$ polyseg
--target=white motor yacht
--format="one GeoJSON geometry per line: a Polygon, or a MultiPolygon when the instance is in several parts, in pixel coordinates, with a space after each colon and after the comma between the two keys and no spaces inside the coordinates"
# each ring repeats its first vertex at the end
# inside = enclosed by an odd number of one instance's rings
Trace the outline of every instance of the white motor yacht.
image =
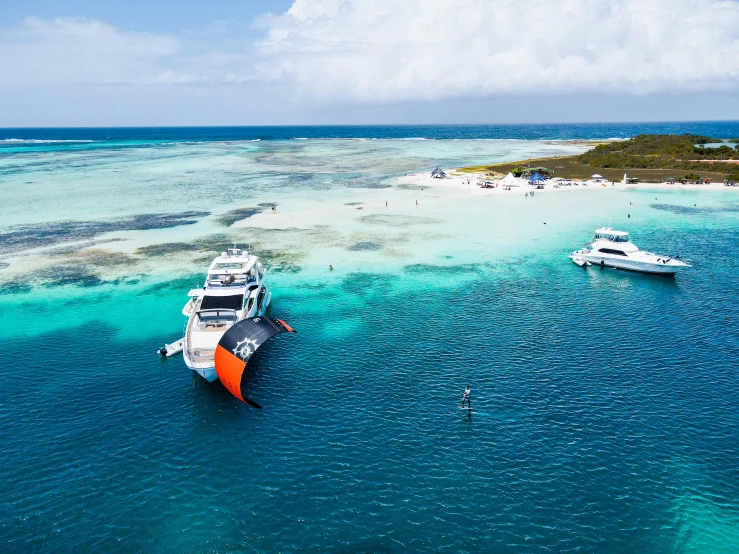
{"type": "Polygon", "coordinates": [[[214,365],[214,358],[216,346],[223,335],[231,326],[245,318],[263,316],[272,296],[264,281],[266,270],[257,257],[239,249],[234,245],[215,259],[209,267],[205,285],[202,289],[194,289],[189,292],[190,299],[181,312],[188,317],[183,346],[183,354],[187,366],[207,380],[212,382],[218,379],[214,365]]]}
{"type": "Polygon", "coordinates": [[[642,251],[630,241],[628,232],[620,231],[609,228],[602,227],[596,230],[591,244],[580,250],[573,252],[569,257],[580,266],[586,265],[586,263],[648,273],[673,274],[689,265],[674,257],[642,251]]]}

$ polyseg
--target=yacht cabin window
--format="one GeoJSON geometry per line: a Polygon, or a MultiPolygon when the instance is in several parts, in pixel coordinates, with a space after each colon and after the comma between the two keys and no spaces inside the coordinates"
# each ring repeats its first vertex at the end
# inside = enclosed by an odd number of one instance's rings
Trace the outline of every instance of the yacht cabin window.
{"type": "Polygon", "coordinates": [[[628,234],[624,235],[617,235],[605,233],[595,233],[594,240],[607,240],[613,242],[624,242],[622,243],[630,242],[628,234]]]}
{"type": "Polygon", "coordinates": [[[257,309],[261,311],[262,310],[262,306],[265,298],[266,292],[266,290],[264,286],[262,286],[258,294],[257,303],[257,309]]]}
{"type": "Polygon", "coordinates": [[[605,248],[601,248],[600,247],[599,252],[604,253],[622,256],[626,256],[626,254],[622,251],[613,249],[605,248]]]}
{"type": "Polygon", "coordinates": [[[231,262],[222,262],[215,265],[213,269],[222,271],[230,269],[244,269],[245,264],[241,263],[231,262]]]}

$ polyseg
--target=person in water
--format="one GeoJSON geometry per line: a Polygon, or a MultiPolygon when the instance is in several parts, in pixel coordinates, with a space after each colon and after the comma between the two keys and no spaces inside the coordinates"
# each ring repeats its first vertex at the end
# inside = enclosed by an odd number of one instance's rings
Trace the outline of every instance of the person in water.
{"type": "Polygon", "coordinates": [[[470,398],[470,388],[471,387],[467,386],[463,394],[462,403],[460,407],[460,408],[464,408],[466,402],[469,409],[471,409],[470,398]]]}

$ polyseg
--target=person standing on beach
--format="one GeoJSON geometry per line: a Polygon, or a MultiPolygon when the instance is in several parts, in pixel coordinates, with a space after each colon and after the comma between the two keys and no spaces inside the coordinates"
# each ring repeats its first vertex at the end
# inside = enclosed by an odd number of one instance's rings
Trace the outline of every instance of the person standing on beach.
{"type": "Polygon", "coordinates": [[[462,403],[460,407],[460,408],[464,408],[466,401],[468,409],[471,409],[470,398],[470,386],[467,386],[463,394],[462,403]]]}

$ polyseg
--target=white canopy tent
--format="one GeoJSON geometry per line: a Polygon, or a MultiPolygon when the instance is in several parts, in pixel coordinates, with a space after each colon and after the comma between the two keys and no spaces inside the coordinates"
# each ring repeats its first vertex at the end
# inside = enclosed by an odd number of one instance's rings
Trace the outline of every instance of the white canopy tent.
{"type": "Polygon", "coordinates": [[[505,187],[515,186],[518,187],[521,185],[521,181],[517,178],[513,176],[513,175],[510,171],[501,181],[501,185],[505,187]]]}

